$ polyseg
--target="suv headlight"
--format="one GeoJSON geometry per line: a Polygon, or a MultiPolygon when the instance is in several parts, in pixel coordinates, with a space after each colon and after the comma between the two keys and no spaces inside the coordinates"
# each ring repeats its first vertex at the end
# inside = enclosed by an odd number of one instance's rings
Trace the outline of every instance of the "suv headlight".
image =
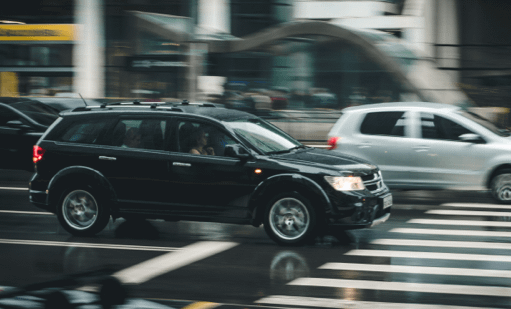
{"type": "Polygon", "coordinates": [[[361,178],[357,176],[339,177],[341,176],[324,176],[325,179],[335,190],[340,191],[351,191],[364,190],[365,188],[361,178]]]}

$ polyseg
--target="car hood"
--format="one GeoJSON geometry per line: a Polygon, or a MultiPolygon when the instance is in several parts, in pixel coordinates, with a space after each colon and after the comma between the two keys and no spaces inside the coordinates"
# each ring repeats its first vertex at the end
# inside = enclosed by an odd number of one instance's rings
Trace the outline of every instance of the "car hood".
{"type": "Polygon", "coordinates": [[[379,169],[376,165],[364,160],[338,152],[333,152],[328,150],[315,148],[309,148],[305,149],[300,149],[289,153],[274,155],[273,158],[279,161],[291,161],[297,164],[311,166],[315,166],[321,168],[334,169],[338,171],[354,173],[363,173],[361,174],[373,173],[379,169]]]}

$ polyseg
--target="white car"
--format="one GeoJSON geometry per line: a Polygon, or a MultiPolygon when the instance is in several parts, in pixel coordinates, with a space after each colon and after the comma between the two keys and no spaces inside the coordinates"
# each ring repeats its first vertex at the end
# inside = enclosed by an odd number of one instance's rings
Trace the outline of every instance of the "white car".
{"type": "Polygon", "coordinates": [[[441,189],[490,190],[494,198],[500,202],[511,204],[511,141],[510,132],[471,112],[458,106],[423,102],[400,102],[362,105],[344,109],[341,116],[328,134],[330,149],[365,159],[376,164],[380,167],[387,186],[392,189],[441,189]]]}

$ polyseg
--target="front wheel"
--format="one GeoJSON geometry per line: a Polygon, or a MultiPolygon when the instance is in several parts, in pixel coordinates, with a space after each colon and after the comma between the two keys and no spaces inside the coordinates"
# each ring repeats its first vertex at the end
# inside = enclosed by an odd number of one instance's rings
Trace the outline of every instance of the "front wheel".
{"type": "Polygon", "coordinates": [[[498,202],[507,204],[511,204],[511,168],[503,170],[497,175],[492,179],[490,187],[492,195],[498,202]]]}
{"type": "Polygon", "coordinates": [[[66,231],[76,236],[91,236],[101,231],[108,223],[110,216],[108,210],[102,202],[98,195],[91,189],[87,188],[76,188],[76,189],[65,191],[58,205],[57,211],[57,215],[60,223],[66,231]]]}
{"type": "Polygon", "coordinates": [[[314,237],[316,229],[316,213],[310,202],[301,195],[295,192],[289,192],[278,195],[269,202],[265,212],[264,223],[264,227],[266,232],[270,238],[280,245],[300,245],[314,237]]]}

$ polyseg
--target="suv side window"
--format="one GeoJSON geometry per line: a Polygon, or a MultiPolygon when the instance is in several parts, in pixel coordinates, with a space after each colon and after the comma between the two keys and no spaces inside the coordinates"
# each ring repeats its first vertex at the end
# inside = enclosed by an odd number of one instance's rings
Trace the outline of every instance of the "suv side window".
{"type": "Polygon", "coordinates": [[[450,140],[454,140],[458,141],[460,135],[473,132],[469,130],[455,122],[437,115],[422,112],[420,118],[421,116],[421,125],[422,137],[428,139],[450,140]]]}
{"type": "Polygon", "coordinates": [[[396,136],[403,137],[405,134],[404,130],[405,124],[405,117],[403,111],[398,111],[394,112],[376,112],[368,113],[365,117],[362,123],[360,130],[361,134],[375,135],[379,135],[396,136]]]}
{"type": "Polygon", "coordinates": [[[59,138],[57,138],[58,141],[75,143],[86,144],[95,144],[99,142],[100,134],[108,123],[106,119],[104,120],[85,120],[77,121],[70,125],[59,138]]]}
{"type": "Polygon", "coordinates": [[[178,132],[178,151],[180,152],[201,155],[208,155],[223,156],[224,152],[225,146],[229,144],[236,144],[235,140],[230,137],[217,128],[209,124],[197,121],[179,120],[177,124],[178,132]]]}
{"type": "Polygon", "coordinates": [[[120,120],[115,126],[113,131],[112,138],[108,144],[112,146],[117,146],[125,148],[136,148],[156,150],[164,150],[164,144],[167,125],[167,120],[163,119],[135,119],[126,118],[120,120]]]}

